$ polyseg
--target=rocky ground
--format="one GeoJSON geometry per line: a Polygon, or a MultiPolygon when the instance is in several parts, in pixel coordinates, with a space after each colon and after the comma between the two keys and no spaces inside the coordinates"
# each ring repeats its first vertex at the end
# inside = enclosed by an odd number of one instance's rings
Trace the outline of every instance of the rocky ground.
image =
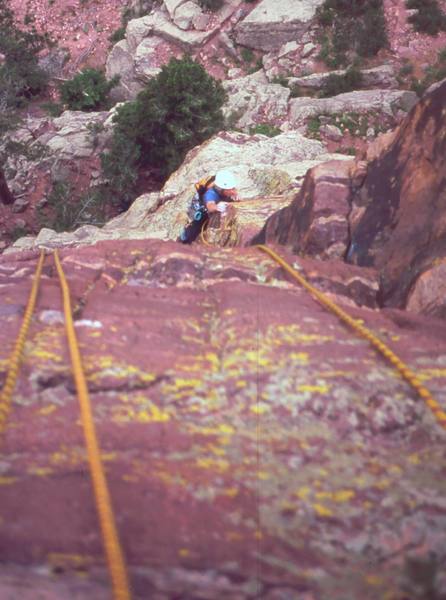
{"type": "MultiPolygon", "coordinates": [[[[38,30],[47,32],[68,57],[57,73],[58,80],[70,78],[80,69],[87,66],[104,68],[113,45],[109,38],[121,25],[121,13],[132,6],[139,15],[138,3],[115,0],[106,4],[90,0],[51,1],[29,0],[26,3],[10,0],[19,22],[23,22],[26,14],[31,15],[38,30]]],[[[315,58],[317,48],[313,43],[309,57],[302,59],[301,52],[285,54],[283,58],[256,50],[249,57],[242,51],[247,49],[232,42],[237,23],[255,9],[259,2],[243,3],[231,0],[226,18],[220,22],[217,16],[205,12],[200,18],[204,24],[198,25],[204,32],[212,30],[212,35],[192,49],[192,53],[212,75],[223,80],[240,81],[240,93],[231,90],[229,95],[233,97],[227,112],[228,117],[248,108],[243,100],[247,83],[241,78],[251,72],[256,64],[261,65],[271,81],[275,72],[283,74],[283,68],[277,65],[282,62],[296,74],[325,71],[325,66],[315,58]],[[234,100],[238,93],[240,101],[234,100]]],[[[433,37],[418,34],[407,21],[408,13],[404,0],[386,0],[384,4],[390,45],[366,66],[386,65],[397,75],[400,68],[408,62],[414,67],[414,76],[421,77],[425,68],[434,62],[438,51],[446,46],[446,33],[433,37]]],[[[2,234],[0,245],[4,247],[27,232],[37,233],[42,225],[36,206],[50,193],[55,177],[44,169],[24,167],[24,174],[28,173],[27,182],[12,185],[24,208],[16,212],[0,207],[0,223],[2,234]]],[[[379,111],[373,118],[369,115],[355,122],[341,123],[339,116],[327,117],[315,135],[322,140],[328,152],[342,152],[364,156],[368,145],[378,133],[395,127],[402,117],[383,116],[379,111]]],[[[302,122],[287,123],[286,105],[283,98],[285,91],[280,85],[262,87],[256,81],[250,91],[252,105],[248,115],[234,125],[241,127],[244,122],[245,131],[263,121],[284,128],[302,128],[302,122]],[[278,105],[279,95],[282,99],[278,105]]],[[[97,171],[99,160],[96,152],[93,156],[73,159],[71,165],[66,165],[67,177],[75,189],[75,194],[81,194],[92,182],[92,172],[97,171]]],[[[151,67],[157,68],[168,60],[169,56],[184,51],[179,44],[165,41],[157,44],[151,67]]],[[[44,117],[40,99],[26,110],[30,117],[44,117]]],[[[50,88],[48,99],[57,99],[57,79],[50,88]]],[[[148,173],[147,182],[148,190],[158,185],[148,173]]],[[[52,128],[42,122],[41,129],[52,128]]],[[[173,1],[168,3],[169,7],[179,4],[173,1]]]]}
{"type": "MultiPolygon", "coordinates": [[[[92,247],[62,251],[62,261],[71,285],[76,321],[102,450],[135,598],[247,598],[312,600],[439,599],[446,597],[444,537],[446,529],[444,432],[408,386],[369,347],[328,314],[305,291],[286,281],[281,271],[257,250],[184,249],[171,242],[104,242],[92,247]]],[[[18,566],[0,572],[0,595],[13,599],[32,598],[37,585],[42,599],[107,598],[109,593],[87,469],[62,320],[60,295],[53,260],[47,257],[37,312],[26,347],[25,362],[3,443],[1,468],[0,561],[18,566]]],[[[446,334],[444,322],[391,310],[382,312],[356,306],[344,297],[340,282],[355,278],[355,267],[298,260],[301,269],[341,303],[348,301],[350,314],[366,323],[410,365],[441,402],[445,400],[446,334]]],[[[0,258],[2,293],[0,338],[3,368],[22,313],[37,255],[27,252],[0,258]]]]}
{"type": "MultiPolygon", "coordinates": [[[[195,52],[216,77],[230,76],[231,100],[224,110],[234,112],[240,131],[224,131],[191,152],[161,190],[139,196],[129,210],[100,228],[87,225],[67,234],[43,228],[37,237],[22,238],[0,256],[0,388],[4,381],[9,357],[26,302],[40,246],[59,248],[71,289],[75,320],[107,474],[135,600],[446,600],[445,431],[411,388],[373,350],[284,275],[282,270],[250,244],[254,236],[274,247],[310,281],[391,346],[446,408],[445,246],[444,117],[445,81],[414,106],[414,96],[391,86],[334,97],[330,102],[290,97],[290,90],[272,80],[282,58],[268,55],[259,74],[247,79],[248,64],[233,63],[227,37],[224,58],[216,33],[195,52]],[[235,248],[226,247],[218,229],[207,231],[214,246],[183,246],[174,242],[183,225],[193,182],[207,172],[230,166],[237,175],[242,203],[235,205],[235,248]],[[339,112],[374,110],[373,135],[340,133],[339,112]],[[271,138],[248,131],[267,118],[283,132],[271,138]],[[367,161],[329,153],[356,142],[367,161]],[[391,132],[370,145],[380,124],[391,132]],[[316,131],[308,122],[324,110],[316,131]]],[[[52,257],[47,255],[38,302],[10,417],[2,439],[0,525],[0,599],[18,600],[85,600],[111,597],[92,494],[65,337],[59,287],[52,257]]],[[[43,142],[51,152],[44,160],[14,162],[18,202],[0,208],[1,231],[37,230],[34,209],[57,180],[71,179],[79,189],[100,178],[99,155],[110,137],[110,113],[64,113],[58,120],[45,117],[33,106],[17,136],[33,148],[43,142]]],[[[123,3],[81,2],[14,4],[19,16],[27,9],[71,52],[61,76],[71,76],[80,66],[104,66],[109,34],[118,27],[123,3]]],[[[446,43],[446,35],[430,38],[413,33],[407,24],[403,0],[384,1],[392,43],[369,67],[387,62],[394,74],[407,57],[419,75],[446,43]]],[[[166,48],[166,40],[151,42],[153,27],[172,28],[162,20],[134,22],[121,49],[148,39],[149,57],[166,48]]],[[[241,19],[237,0],[227,1],[234,10],[221,24],[223,34],[241,19]]],[[[202,32],[220,21],[194,13],[202,32]]],[[[245,15],[259,3],[244,3],[245,15]]]]}

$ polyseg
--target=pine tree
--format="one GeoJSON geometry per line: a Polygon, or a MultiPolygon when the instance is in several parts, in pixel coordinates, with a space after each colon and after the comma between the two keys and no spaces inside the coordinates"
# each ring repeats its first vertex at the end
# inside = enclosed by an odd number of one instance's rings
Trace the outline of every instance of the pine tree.
{"type": "Polygon", "coordinates": [[[110,152],[102,157],[102,164],[105,177],[110,181],[110,192],[125,204],[129,203],[134,195],[137,185],[137,171],[146,168],[156,169],[162,177],[166,177],[180,165],[189,149],[201,143],[223,128],[224,119],[221,109],[226,97],[222,85],[208,74],[203,67],[189,57],[179,59],[172,58],[168,65],[164,66],[158,76],[152,79],[133,102],[129,102],[118,109],[115,119],[114,135],[110,152]]]}

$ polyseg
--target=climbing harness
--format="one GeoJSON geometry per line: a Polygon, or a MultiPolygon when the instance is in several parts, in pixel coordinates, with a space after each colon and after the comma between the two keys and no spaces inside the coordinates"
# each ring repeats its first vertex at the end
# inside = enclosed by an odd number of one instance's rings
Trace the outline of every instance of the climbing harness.
{"type": "MultiPolygon", "coordinates": [[[[101,528],[102,538],[112,583],[114,600],[130,600],[131,596],[129,583],[123,554],[118,535],[109,492],[103,466],[92,413],[90,400],[73,321],[69,289],[58,254],[57,249],[54,253],[54,258],[62,292],[66,331],[71,358],[74,377],[80,405],[81,417],[97,511],[101,528]]],[[[6,418],[10,411],[12,393],[14,389],[23,352],[24,344],[35,306],[45,254],[42,249],[40,256],[32,288],[20,331],[13,351],[10,358],[6,381],[0,396],[0,434],[4,430],[6,418]]]]}
{"type": "Polygon", "coordinates": [[[333,302],[324,294],[313,286],[299,273],[294,269],[274,251],[264,245],[257,245],[256,248],[267,254],[298,282],[314,297],[326,308],[333,313],[342,321],[350,327],[359,335],[368,341],[400,374],[418,394],[432,412],[438,423],[446,430],[446,413],[413,371],[383,342],[371,331],[356,320],[349,316],[346,312],[333,302]]]}

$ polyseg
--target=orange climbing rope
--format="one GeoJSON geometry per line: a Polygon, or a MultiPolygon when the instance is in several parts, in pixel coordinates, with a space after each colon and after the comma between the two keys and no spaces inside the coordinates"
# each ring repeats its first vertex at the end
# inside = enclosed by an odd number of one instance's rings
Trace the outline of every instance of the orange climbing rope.
{"type": "Polygon", "coordinates": [[[413,371],[383,342],[371,331],[356,320],[351,317],[342,309],[333,302],[325,295],[313,286],[299,273],[274,251],[264,245],[257,245],[256,248],[267,254],[308,291],[326,308],[335,314],[338,318],[349,326],[357,333],[368,341],[380,354],[384,356],[418,394],[432,412],[438,423],[446,430],[446,413],[413,371]]]}
{"type": "Polygon", "coordinates": [[[87,450],[91,476],[106,555],[113,586],[115,600],[131,600],[130,588],[124,560],[124,556],[119,540],[108,488],[102,462],[93,419],[90,400],[73,321],[69,289],[57,251],[53,252],[62,291],[66,330],[72,363],[73,372],[80,404],[81,416],[87,450]]]}
{"type": "Polygon", "coordinates": [[[39,287],[42,269],[45,257],[43,249],[40,254],[30,294],[23,318],[21,327],[9,360],[9,367],[7,373],[6,380],[0,395],[0,435],[4,431],[11,408],[12,395],[15,387],[23,355],[24,346],[34,310],[39,287]]]}
{"type": "MultiPolygon", "coordinates": [[[[80,354],[73,322],[69,290],[67,282],[56,249],[54,257],[62,291],[67,336],[72,362],[73,372],[80,404],[82,422],[96,504],[107,561],[112,581],[114,600],[130,600],[131,594],[123,554],[119,540],[110,498],[101,458],[99,445],[97,439],[86,381],[82,366],[80,354]]],[[[15,387],[22,358],[24,345],[34,311],[45,254],[42,249],[36,270],[31,291],[18,336],[12,353],[9,360],[9,367],[4,385],[0,397],[0,434],[4,431],[7,418],[10,412],[12,395],[15,387]]]]}

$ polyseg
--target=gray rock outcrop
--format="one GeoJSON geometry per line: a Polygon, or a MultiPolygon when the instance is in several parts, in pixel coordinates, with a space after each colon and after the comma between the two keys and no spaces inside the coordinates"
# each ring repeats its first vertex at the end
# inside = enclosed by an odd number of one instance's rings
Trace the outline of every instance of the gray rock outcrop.
{"type": "Polygon", "coordinates": [[[109,115],[107,111],[86,113],[79,111],[66,111],[60,116],[52,121],[56,131],[43,134],[38,140],[45,144],[50,150],[61,158],[68,159],[73,159],[86,158],[90,157],[99,144],[103,147],[111,134],[111,130],[104,125],[109,115]],[[101,131],[96,134],[93,132],[96,125],[101,131]]]}
{"type": "Polygon", "coordinates": [[[240,128],[246,128],[259,123],[263,123],[279,126],[287,120],[288,112],[288,102],[290,94],[290,90],[278,84],[269,83],[263,71],[259,71],[251,75],[237,79],[229,80],[223,83],[224,87],[228,94],[228,100],[225,105],[224,112],[226,118],[230,125],[240,128]]]}
{"type": "Polygon", "coordinates": [[[41,245],[51,246],[94,243],[106,239],[139,239],[143,238],[176,239],[187,219],[186,211],[193,193],[193,183],[202,177],[223,168],[230,168],[237,176],[239,195],[245,202],[236,206],[243,228],[240,239],[245,243],[261,229],[266,219],[291,201],[291,197],[299,188],[308,169],[332,158],[347,160],[346,156],[326,153],[324,145],[319,141],[307,139],[295,130],[272,138],[261,135],[250,136],[242,133],[223,132],[188,153],[182,165],[167,181],[160,193],[146,194],[136,199],[128,211],[112,220],[102,229],[89,225],[83,226],[73,232],[60,234],[48,229],[42,229],[37,238],[26,237],[19,240],[12,246],[11,250],[30,248],[41,245]]]}
{"type": "MultiPolygon", "coordinates": [[[[383,65],[369,69],[360,70],[362,77],[362,88],[398,88],[398,83],[395,76],[394,68],[390,65],[383,65]]],[[[335,70],[330,72],[316,73],[301,77],[289,77],[288,84],[291,89],[295,86],[310,90],[320,90],[324,85],[331,75],[336,75],[341,76],[346,74],[346,70],[335,70]]]]}
{"type": "Polygon", "coordinates": [[[296,128],[301,126],[310,118],[322,114],[333,114],[349,112],[363,113],[374,112],[380,112],[394,118],[400,110],[404,115],[419,101],[415,92],[400,90],[385,90],[377,89],[372,90],[355,91],[342,94],[329,98],[316,99],[309,97],[292,98],[289,103],[290,107],[289,118],[290,126],[296,128]]]}
{"type": "Polygon", "coordinates": [[[240,4],[240,0],[231,0],[225,3],[221,10],[214,14],[211,21],[196,2],[171,0],[148,15],[130,21],[127,26],[125,39],[114,45],[106,61],[106,75],[108,79],[120,74],[120,83],[112,91],[111,96],[116,101],[133,99],[149,79],[157,75],[163,65],[173,56],[180,57],[185,51],[191,52],[206,43],[220,28],[223,22],[229,18],[240,4]]]}
{"type": "Polygon", "coordinates": [[[235,29],[235,40],[240,44],[251,48],[268,52],[279,48],[286,42],[297,40],[308,30],[316,13],[316,9],[323,4],[323,0],[296,0],[292,2],[288,0],[262,0],[249,15],[238,24],[235,29]]]}

